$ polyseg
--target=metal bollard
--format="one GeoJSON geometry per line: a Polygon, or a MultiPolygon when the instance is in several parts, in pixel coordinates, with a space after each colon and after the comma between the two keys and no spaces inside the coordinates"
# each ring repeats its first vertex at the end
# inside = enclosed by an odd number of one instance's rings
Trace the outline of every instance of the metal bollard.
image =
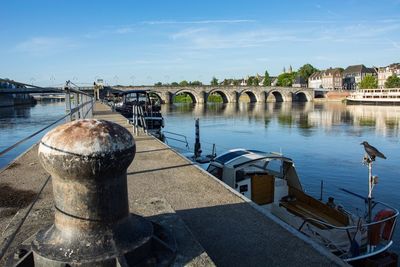
{"type": "Polygon", "coordinates": [[[127,168],[135,156],[135,142],[129,131],[117,124],[108,121],[94,120],[78,120],[60,126],[51,131],[42,138],[39,148],[39,155],[40,161],[44,167],[52,176],[55,211],[55,217],[54,224],[48,228],[38,232],[31,245],[33,256],[34,264],[29,266],[105,266],[170,265],[174,258],[176,253],[176,246],[175,241],[171,234],[161,227],[137,215],[129,213],[127,182],[127,168]]]}

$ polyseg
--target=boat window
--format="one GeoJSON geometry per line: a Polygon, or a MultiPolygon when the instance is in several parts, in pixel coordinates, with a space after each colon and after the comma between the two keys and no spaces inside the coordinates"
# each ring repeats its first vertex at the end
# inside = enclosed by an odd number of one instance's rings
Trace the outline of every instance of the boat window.
{"type": "Polygon", "coordinates": [[[219,163],[223,164],[237,157],[247,154],[249,154],[249,152],[245,150],[240,150],[236,151],[233,151],[228,153],[224,155],[222,155],[216,158],[215,161],[219,163]]]}
{"type": "Polygon", "coordinates": [[[218,167],[219,166],[212,165],[210,164],[207,170],[208,172],[217,178],[221,180],[222,178],[222,168],[218,167]]]}
{"type": "Polygon", "coordinates": [[[269,160],[267,167],[268,170],[271,170],[277,173],[281,173],[282,167],[282,160],[278,159],[274,159],[270,161],[269,160]]]}

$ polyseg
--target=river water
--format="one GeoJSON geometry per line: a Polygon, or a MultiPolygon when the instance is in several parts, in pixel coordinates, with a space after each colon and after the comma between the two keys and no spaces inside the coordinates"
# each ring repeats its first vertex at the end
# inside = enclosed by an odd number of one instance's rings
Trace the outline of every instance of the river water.
{"type": "MultiPolygon", "coordinates": [[[[189,144],[188,148],[182,143],[167,138],[167,143],[183,152],[187,150],[193,151],[194,144],[194,128],[195,118],[200,118],[200,126],[203,154],[211,153],[212,143],[216,143],[217,155],[231,148],[244,148],[280,152],[293,159],[303,186],[308,193],[318,198],[320,194],[320,182],[324,181],[323,199],[326,200],[331,195],[335,197],[335,202],[341,203],[362,215],[364,206],[361,200],[338,189],[344,188],[366,196],[368,189],[368,169],[362,163],[364,152],[361,142],[366,140],[386,155],[386,160],[378,158],[374,165],[374,174],[379,176],[379,181],[374,190],[374,196],[381,201],[400,209],[400,171],[398,164],[400,157],[400,106],[375,106],[347,105],[340,103],[273,103],[261,104],[239,103],[237,104],[211,104],[201,105],[185,104],[163,105],[162,110],[165,120],[165,130],[186,136],[189,144]]],[[[39,104],[33,107],[0,108],[0,151],[38,129],[55,120],[64,114],[64,103],[52,103],[48,104],[39,104]]],[[[0,158],[0,169],[31,145],[39,140],[39,136],[0,158]]],[[[400,230],[395,235],[395,245],[392,249],[400,253],[400,230]]]]}

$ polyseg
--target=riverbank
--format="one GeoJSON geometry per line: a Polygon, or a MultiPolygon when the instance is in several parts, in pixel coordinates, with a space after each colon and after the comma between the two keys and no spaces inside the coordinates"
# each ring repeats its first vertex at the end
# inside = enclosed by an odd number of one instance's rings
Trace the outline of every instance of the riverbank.
{"type": "MultiPolygon", "coordinates": [[[[339,266],[344,264],[329,253],[324,253],[314,247],[303,238],[289,231],[251,206],[244,198],[181,156],[165,144],[150,136],[135,137],[137,148],[135,159],[128,169],[128,182],[129,200],[131,211],[146,216],[152,215],[140,203],[149,202],[153,199],[161,199],[167,203],[182,220],[201,246],[217,266],[258,266],[262,265],[277,266],[339,266]]],[[[19,216],[14,216],[17,212],[21,213],[39,190],[47,175],[39,163],[37,157],[36,146],[18,159],[8,168],[2,172],[0,185],[10,191],[16,192],[16,199],[9,202],[2,202],[1,208],[6,210],[0,219],[0,231],[9,233],[19,216]]],[[[53,206],[50,182],[45,188],[41,197],[17,237],[16,244],[23,241],[53,219],[53,206]]],[[[126,119],[105,107],[97,104],[94,117],[113,121],[131,129],[126,123],[126,119]]]]}
{"type": "Polygon", "coordinates": [[[37,103],[37,102],[33,97],[28,94],[1,94],[0,97],[0,107],[8,107],[22,105],[33,105],[37,103]]]}

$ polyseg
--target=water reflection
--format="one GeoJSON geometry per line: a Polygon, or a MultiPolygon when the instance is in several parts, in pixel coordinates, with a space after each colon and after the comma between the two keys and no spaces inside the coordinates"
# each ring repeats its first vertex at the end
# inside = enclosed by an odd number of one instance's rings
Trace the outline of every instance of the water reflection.
{"type": "Polygon", "coordinates": [[[196,117],[221,116],[228,118],[236,117],[243,118],[247,118],[252,121],[262,121],[267,128],[273,121],[284,127],[294,127],[301,129],[302,135],[311,136],[314,128],[322,129],[328,132],[330,132],[334,126],[347,125],[352,127],[346,134],[353,135],[363,130],[373,131],[382,136],[398,137],[400,132],[399,121],[400,123],[400,107],[394,106],[379,106],[345,105],[341,103],[323,103],[315,104],[308,102],[304,103],[275,103],[255,104],[251,103],[221,104],[176,104],[163,106],[163,112],[172,113],[178,112],[182,116],[196,117]]]}

